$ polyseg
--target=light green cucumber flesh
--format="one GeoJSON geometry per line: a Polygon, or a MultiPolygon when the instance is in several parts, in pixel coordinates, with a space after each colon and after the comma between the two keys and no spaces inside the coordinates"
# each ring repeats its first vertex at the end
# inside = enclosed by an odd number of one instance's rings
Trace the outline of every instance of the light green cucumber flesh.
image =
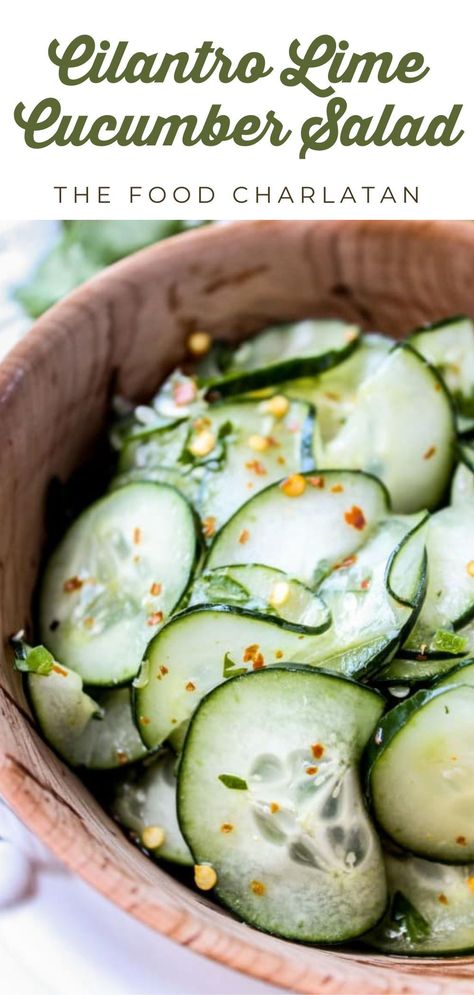
{"type": "Polygon", "coordinates": [[[163,751],[158,756],[141,767],[126,772],[116,786],[111,808],[116,819],[126,828],[136,834],[141,845],[146,846],[142,836],[145,829],[163,829],[163,841],[159,846],[148,850],[152,857],[188,866],[193,863],[190,851],[181,833],[176,814],[177,766],[176,756],[170,751],[163,751]]]}
{"type": "Polygon", "coordinates": [[[386,884],[379,842],[367,816],[359,786],[357,765],[361,749],[381,714],[383,704],[371,690],[315,672],[281,669],[261,671],[220,686],[203,701],[190,726],[179,771],[178,810],[180,825],[197,864],[210,863],[217,874],[216,892],[220,900],[240,917],[259,928],[284,937],[309,942],[338,942],[359,935],[384,912],[386,897],[386,884]]]}
{"type": "Polygon", "coordinates": [[[164,485],[140,483],[121,488],[92,505],[76,520],[52,555],[43,578],[40,595],[40,632],[42,641],[58,660],[63,660],[90,685],[114,685],[129,682],[137,673],[147,643],[174,608],[188,584],[197,552],[196,530],[192,511],[185,499],[174,489],[164,485]]]}

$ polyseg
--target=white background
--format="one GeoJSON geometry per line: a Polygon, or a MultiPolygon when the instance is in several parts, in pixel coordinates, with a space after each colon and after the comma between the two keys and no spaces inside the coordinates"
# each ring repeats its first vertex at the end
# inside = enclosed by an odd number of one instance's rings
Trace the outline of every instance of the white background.
{"type": "Polygon", "coordinates": [[[135,0],[127,4],[112,0],[81,0],[77,5],[58,0],[10,4],[0,38],[1,146],[0,218],[107,217],[305,217],[401,217],[473,217],[472,164],[474,157],[472,62],[469,0],[401,0],[389,5],[376,0],[338,0],[337,4],[310,0],[239,0],[235,5],[216,0],[135,0]],[[336,147],[298,159],[301,121],[316,114],[324,115],[326,104],[301,87],[282,87],[278,73],[289,63],[288,44],[296,37],[305,45],[322,32],[349,40],[351,52],[391,50],[398,58],[411,49],[421,51],[431,72],[420,82],[408,85],[399,82],[340,85],[336,94],[346,97],[351,112],[378,117],[386,103],[395,103],[398,113],[431,116],[449,111],[454,103],[463,103],[464,138],[454,147],[336,147]],[[13,107],[21,100],[29,110],[43,97],[57,96],[65,113],[99,115],[195,113],[202,119],[212,103],[220,103],[231,119],[272,109],[295,133],[282,148],[271,147],[265,139],[254,147],[240,148],[229,142],[217,147],[128,148],[58,147],[34,150],[25,147],[23,133],[13,121],[13,107]],[[275,72],[254,84],[219,84],[214,77],[204,84],[85,83],[75,87],[62,86],[46,51],[54,36],[64,45],[79,33],[90,33],[98,40],[129,40],[129,51],[159,52],[192,51],[206,39],[222,46],[234,60],[248,50],[263,51],[275,72]],[[388,184],[398,197],[403,186],[420,187],[420,203],[362,203],[361,184],[374,184],[379,199],[388,184]],[[200,183],[214,188],[217,194],[211,206],[199,206],[194,197],[182,207],[172,201],[172,190],[183,183],[195,192],[200,183]],[[60,209],[52,187],[58,184],[90,188],[91,203],[74,206],[71,196],[60,209]],[[328,199],[338,199],[348,184],[358,197],[358,203],[321,204],[325,185],[328,199]],[[100,183],[112,187],[112,204],[99,206],[91,195],[100,183]],[[146,191],[154,185],[162,185],[169,195],[163,205],[154,205],[146,199],[146,191]],[[316,188],[319,203],[302,206],[298,198],[302,183],[316,188]],[[232,201],[232,190],[238,183],[250,187],[249,204],[239,205],[232,201]],[[271,185],[273,202],[256,204],[251,192],[271,185]],[[145,196],[130,207],[128,193],[130,185],[143,186],[145,196]],[[293,191],[295,203],[275,203],[285,184],[293,191]]]}

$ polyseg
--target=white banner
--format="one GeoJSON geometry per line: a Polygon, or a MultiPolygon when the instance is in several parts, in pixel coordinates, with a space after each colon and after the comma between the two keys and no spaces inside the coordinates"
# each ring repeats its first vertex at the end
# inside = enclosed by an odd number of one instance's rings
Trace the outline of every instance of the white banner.
{"type": "Polygon", "coordinates": [[[295,0],[240,0],[235,6],[212,0],[166,0],[135,0],[130,4],[92,0],[70,5],[62,0],[31,0],[11,6],[1,36],[1,149],[0,218],[82,218],[464,218],[473,216],[472,169],[474,154],[470,4],[465,0],[451,0],[450,5],[432,0],[399,0],[389,7],[378,0],[340,0],[334,4],[295,0]]]}

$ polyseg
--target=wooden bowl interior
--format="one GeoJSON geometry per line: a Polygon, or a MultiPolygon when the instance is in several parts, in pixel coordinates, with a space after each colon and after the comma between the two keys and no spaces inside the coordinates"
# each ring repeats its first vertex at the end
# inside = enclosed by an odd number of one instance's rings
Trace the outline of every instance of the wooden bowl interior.
{"type": "Polygon", "coordinates": [[[71,771],[48,749],[36,732],[17,676],[10,666],[7,640],[12,633],[31,624],[32,597],[46,539],[46,505],[53,478],[64,482],[90,455],[105,430],[112,393],[119,393],[136,401],[147,399],[166,373],[186,357],[186,338],[192,330],[206,329],[216,336],[237,340],[270,322],[313,315],[338,316],[399,337],[420,323],[458,313],[474,314],[474,227],[467,223],[379,223],[246,222],[197,231],[157,245],[104,272],[47,313],[0,367],[0,410],[2,433],[0,468],[0,618],[3,647],[0,677],[0,792],[16,813],[71,868],[116,903],[147,924],[198,951],[248,973],[300,992],[425,992],[474,991],[471,960],[390,960],[381,956],[305,948],[255,932],[177,882],[132,846],[71,771]]]}

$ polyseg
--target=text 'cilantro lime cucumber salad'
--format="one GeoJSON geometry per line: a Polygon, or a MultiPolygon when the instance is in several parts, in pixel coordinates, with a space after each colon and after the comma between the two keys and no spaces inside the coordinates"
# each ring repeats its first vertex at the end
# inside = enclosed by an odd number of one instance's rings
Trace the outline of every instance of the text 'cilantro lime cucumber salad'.
{"type": "Polygon", "coordinates": [[[414,332],[403,345],[336,320],[310,320],[266,330],[234,349],[197,331],[188,339],[189,365],[169,377],[149,406],[122,408],[112,433],[117,467],[108,491],[70,526],[46,565],[39,596],[39,646],[14,639],[16,667],[23,672],[30,702],[43,736],[72,767],[90,772],[115,817],[150,858],[183,866],[180,872],[250,925],[289,939],[327,944],[357,940],[385,953],[439,955],[474,950],[474,329],[468,318],[457,318],[414,332]]]}

